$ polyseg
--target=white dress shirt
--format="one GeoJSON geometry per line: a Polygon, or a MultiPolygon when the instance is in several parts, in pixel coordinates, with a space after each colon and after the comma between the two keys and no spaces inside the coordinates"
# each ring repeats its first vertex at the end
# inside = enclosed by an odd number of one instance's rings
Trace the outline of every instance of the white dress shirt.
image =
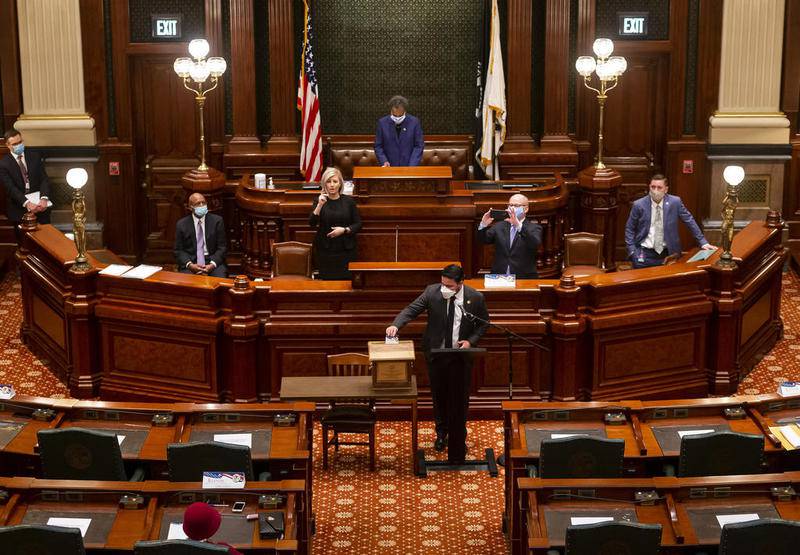
{"type": "Polygon", "coordinates": [[[642,247],[650,249],[654,249],[654,245],[655,227],[657,207],[661,204],[662,210],[662,229],[664,222],[664,214],[665,210],[664,199],[659,203],[654,202],[651,197],[651,215],[649,231],[647,236],[641,244],[642,247]]]}
{"type": "MultiPolygon", "coordinates": [[[[446,301],[446,303],[455,302],[454,311],[454,317],[452,341],[453,348],[457,348],[459,339],[460,325],[464,310],[463,308],[459,308],[459,306],[463,307],[464,303],[464,289],[463,285],[452,299],[446,301]]],[[[440,347],[440,348],[444,348],[444,338],[440,347]]]]}

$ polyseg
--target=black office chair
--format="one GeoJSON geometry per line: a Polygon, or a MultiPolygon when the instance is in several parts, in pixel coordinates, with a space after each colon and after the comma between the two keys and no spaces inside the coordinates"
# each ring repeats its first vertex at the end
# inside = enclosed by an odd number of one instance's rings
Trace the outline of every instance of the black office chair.
{"type": "MultiPolygon", "coordinates": [[[[169,476],[169,480],[175,482],[187,482],[202,481],[204,471],[244,472],[246,481],[253,480],[253,471],[250,447],[235,445],[218,442],[199,442],[183,444],[169,444],[167,448],[167,457],[169,476]]],[[[260,473],[258,480],[263,481],[270,480],[269,472],[260,473]]]]}
{"type": "Polygon", "coordinates": [[[8,527],[0,528],[0,552],[4,555],[28,555],[46,553],[56,553],[60,555],[86,555],[80,530],[76,528],[40,525],[19,525],[8,527]]]}
{"type": "Polygon", "coordinates": [[[565,539],[565,555],[658,555],[660,546],[662,526],[658,524],[645,524],[625,522],[605,522],[601,523],[567,527],[565,539]]]}
{"type": "MultiPolygon", "coordinates": [[[[57,479],[128,481],[118,439],[115,434],[77,428],[39,430],[37,434],[43,478],[57,479]]],[[[131,475],[130,481],[141,481],[144,477],[144,470],[138,467],[131,475]]]]}
{"type": "Polygon", "coordinates": [[[762,465],[764,438],[759,435],[737,433],[726,431],[683,437],[681,443],[678,476],[683,477],[750,474],[757,474],[762,472],[762,465]]]}
{"type": "Polygon", "coordinates": [[[800,522],[771,519],[752,521],[725,525],[722,529],[720,544],[719,555],[749,555],[753,554],[770,555],[796,555],[800,549],[800,522]]]}
{"type": "Polygon", "coordinates": [[[620,439],[610,439],[591,437],[575,437],[559,439],[546,439],[541,442],[538,473],[540,478],[612,478],[621,477],[623,472],[624,440],[620,439]]]}
{"type": "Polygon", "coordinates": [[[156,541],[139,541],[134,544],[134,555],[191,555],[227,554],[229,551],[228,547],[201,542],[188,540],[160,540],[156,541]]]}

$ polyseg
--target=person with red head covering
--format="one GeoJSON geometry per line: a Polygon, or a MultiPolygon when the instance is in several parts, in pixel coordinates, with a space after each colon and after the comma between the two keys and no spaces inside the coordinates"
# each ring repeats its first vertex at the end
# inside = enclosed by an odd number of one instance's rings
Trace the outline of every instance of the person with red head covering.
{"type": "Polygon", "coordinates": [[[212,542],[208,540],[216,533],[220,526],[222,518],[220,513],[216,509],[205,503],[197,502],[188,506],[184,514],[183,525],[184,532],[190,540],[202,541],[218,545],[228,546],[230,555],[242,555],[238,550],[223,542],[212,542]]]}

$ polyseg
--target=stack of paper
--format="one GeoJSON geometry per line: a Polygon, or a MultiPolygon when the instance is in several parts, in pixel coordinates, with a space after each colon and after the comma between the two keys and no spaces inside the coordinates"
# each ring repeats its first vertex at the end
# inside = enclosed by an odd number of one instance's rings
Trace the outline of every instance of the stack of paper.
{"type": "Polygon", "coordinates": [[[120,264],[111,264],[99,272],[100,274],[105,275],[120,276],[122,275],[132,268],[132,266],[120,264]]]}
{"type": "Polygon", "coordinates": [[[162,267],[158,266],[153,266],[141,264],[123,273],[122,277],[126,278],[135,279],[145,279],[162,270],[162,267]]]}
{"type": "MultiPolygon", "coordinates": [[[[26,199],[30,202],[37,205],[40,201],[40,191],[36,191],[25,195],[26,199]]],[[[53,204],[48,198],[47,206],[48,208],[53,206],[53,204]]]]}
{"type": "Polygon", "coordinates": [[[512,274],[487,274],[484,278],[484,288],[516,288],[516,276],[512,274]]]}

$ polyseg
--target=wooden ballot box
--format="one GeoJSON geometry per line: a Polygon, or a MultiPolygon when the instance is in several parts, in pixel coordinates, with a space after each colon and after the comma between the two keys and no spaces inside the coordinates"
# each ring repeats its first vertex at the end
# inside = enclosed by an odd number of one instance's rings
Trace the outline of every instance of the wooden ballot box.
{"type": "Polygon", "coordinates": [[[411,377],[413,373],[413,362],[415,358],[413,341],[405,340],[397,343],[386,343],[382,341],[368,341],[368,348],[369,357],[372,367],[373,385],[374,389],[385,389],[408,388],[411,384],[411,377]]]}

